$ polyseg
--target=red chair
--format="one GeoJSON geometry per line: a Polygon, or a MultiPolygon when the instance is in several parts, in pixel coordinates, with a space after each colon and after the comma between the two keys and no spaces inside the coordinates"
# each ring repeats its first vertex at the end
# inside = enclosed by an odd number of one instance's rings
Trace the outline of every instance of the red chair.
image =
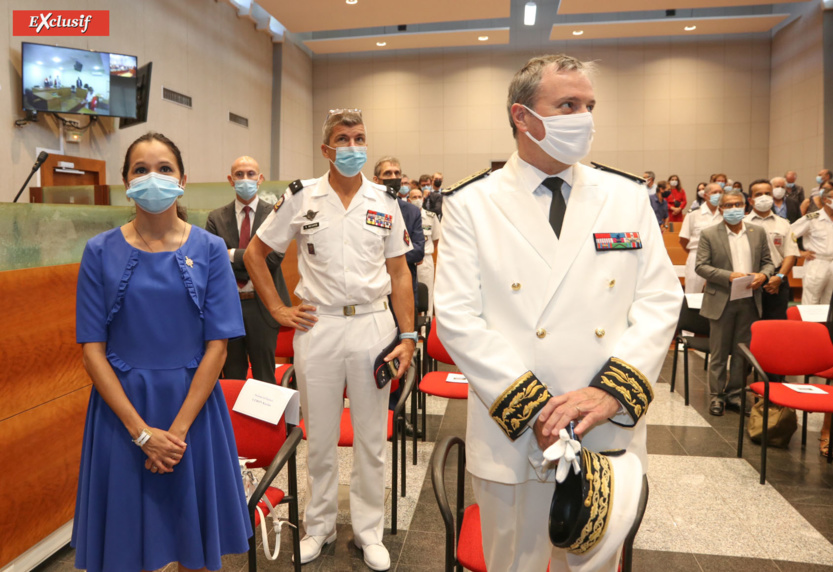
{"type": "MultiPolygon", "coordinates": [[[[765,485],[768,419],[768,408],[770,403],[803,411],[802,448],[806,446],[807,412],[833,413],[833,389],[821,384],[809,384],[809,377],[833,367],[833,347],[827,327],[819,323],[790,320],[763,320],[753,323],[751,330],[752,336],[750,347],[740,343],[737,348],[753,368],[756,381],[749,385],[748,389],[764,398],[760,483],[765,485]],[[824,391],[824,395],[799,393],[778,382],[770,382],[765,372],[775,375],[794,376],[804,376],[806,383],[824,391]]],[[[737,457],[742,457],[744,415],[740,415],[737,457]]],[[[741,391],[741,411],[745,411],[746,391],[741,391]]],[[[833,448],[828,448],[828,463],[833,462],[833,448]]]]}
{"type": "MultiPolygon", "coordinates": [[[[420,402],[421,406],[421,435],[424,442],[427,438],[426,426],[427,418],[425,399],[425,394],[452,399],[468,399],[468,383],[458,383],[448,382],[449,372],[436,371],[436,366],[428,366],[424,372],[418,386],[421,396],[420,402]]],[[[436,318],[427,324],[429,329],[426,349],[429,360],[433,363],[439,362],[449,365],[456,365],[437,336],[436,318]]]]}
{"type": "MultiPolygon", "coordinates": [[[[450,436],[438,443],[432,454],[430,464],[433,489],[445,527],[445,572],[460,571],[464,568],[473,572],[487,572],[483,549],[479,507],[476,503],[465,507],[465,443],[460,437],[450,436]],[[446,463],[449,454],[455,446],[457,451],[456,508],[453,514],[445,488],[446,463]]],[[[648,499],[648,484],[647,477],[643,477],[642,490],[637,511],[637,516],[625,541],[619,568],[619,572],[631,572],[634,540],[643,519],[648,499]]],[[[550,503],[549,497],[545,502],[550,503]]]]}
{"type": "MultiPolygon", "coordinates": [[[[387,431],[387,439],[392,442],[391,530],[391,534],[397,534],[397,498],[399,494],[398,486],[401,472],[401,496],[405,498],[406,486],[406,438],[404,430],[405,412],[405,404],[415,385],[416,369],[413,363],[406,372],[403,388],[398,401],[393,411],[388,410],[387,431]]],[[[340,421],[339,447],[353,447],[354,435],[349,407],[343,408],[340,421]]],[[[390,392],[395,391],[399,386],[399,380],[392,380],[389,384],[390,392]]],[[[303,438],[306,439],[306,431],[303,419],[299,426],[303,432],[303,438]]]]}
{"type": "Polygon", "coordinates": [[[249,539],[248,570],[253,572],[257,571],[257,551],[256,540],[260,517],[255,507],[260,507],[264,515],[269,514],[269,510],[265,502],[257,502],[265,495],[274,506],[285,503],[289,504],[289,520],[294,526],[292,530],[293,538],[294,568],[297,572],[301,571],[300,556],[299,518],[296,461],[296,449],[302,438],[301,428],[288,426],[283,418],[276,426],[232,410],[245,381],[241,380],[219,380],[229,411],[234,432],[238,455],[245,458],[255,459],[249,468],[266,468],[266,472],[256,488],[248,504],[248,510],[254,533],[249,539]],[[288,494],[277,488],[270,486],[285,465],[288,467],[288,494]]]}
{"type": "Polygon", "coordinates": [[[798,306],[789,306],[786,313],[788,321],[789,320],[802,321],[801,313],[798,306]]]}
{"type": "MultiPolygon", "coordinates": [[[[276,364],[275,378],[278,384],[288,386],[283,381],[284,376],[288,375],[294,358],[294,349],[293,345],[295,328],[280,326],[277,341],[275,355],[276,358],[289,358],[289,363],[283,364],[276,364]]],[[[250,364],[247,374],[247,379],[252,377],[252,369],[250,364]]],[[[289,386],[294,387],[294,379],[289,379],[289,386]]]]}

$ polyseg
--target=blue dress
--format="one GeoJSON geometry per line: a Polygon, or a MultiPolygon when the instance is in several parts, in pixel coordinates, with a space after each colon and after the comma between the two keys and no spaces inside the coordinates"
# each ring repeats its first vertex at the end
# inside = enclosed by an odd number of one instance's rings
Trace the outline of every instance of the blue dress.
{"type": "MultiPolygon", "coordinates": [[[[92,572],[105,571],[135,572],[158,569],[175,560],[191,569],[221,569],[221,554],[246,552],[251,533],[231,422],[222,391],[218,383],[187,433],[187,451],[172,473],[154,474],[144,468],[146,456],[135,444],[119,419],[93,387],[86,418],[72,542],[76,550],[76,566],[92,572]]],[[[193,226],[186,242],[175,252],[142,252],[126,242],[120,228],[97,235],[86,244],[79,273],[77,292],[77,343],[107,342],[107,357],[133,406],[150,426],[167,430],[180,409],[209,340],[235,338],[245,334],[237,289],[223,240],[193,226]]]]}

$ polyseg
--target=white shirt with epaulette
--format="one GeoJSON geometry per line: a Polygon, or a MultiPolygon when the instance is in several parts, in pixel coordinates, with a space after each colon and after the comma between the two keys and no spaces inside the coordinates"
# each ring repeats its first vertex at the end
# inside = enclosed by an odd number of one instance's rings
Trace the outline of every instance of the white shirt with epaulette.
{"type": "Polygon", "coordinates": [[[825,210],[821,210],[810,213],[795,221],[791,226],[792,233],[795,238],[803,237],[803,243],[804,249],[814,252],[817,256],[829,259],[833,258],[833,222],[827,214],[825,210]]]}
{"type": "Polygon", "coordinates": [[[273,211],[256,232],[258,237],[271,248],[280,253],[284,253],[292,240],[296,240],[300,280],[294,293],[305,302],[329,306],[354,305],[371,303],[391,294],[391,282],[385,266],[386,259],[403,255],[412,249],[401,212],[395,199],[388,195],[384,187],[370,182],[362,174],[362,184],[346,209],[325,176],[318,179],[304,182],[296,181],[278,201],[273,211]]]}

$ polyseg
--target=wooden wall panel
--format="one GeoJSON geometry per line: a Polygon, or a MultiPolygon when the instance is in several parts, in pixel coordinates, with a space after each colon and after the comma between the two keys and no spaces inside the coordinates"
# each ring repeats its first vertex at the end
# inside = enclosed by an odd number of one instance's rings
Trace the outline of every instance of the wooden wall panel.
{"type": "Polygon", "coordinates": [[[85,387],[4,420],[0,421],[0,489],[0,547],[0,568],[14,559],[73,518],[85,415],[91,387],[85,387]]]}
{"type": "Polygon", "coordinates": [[[0,377],[0,420],[91,384],[81,362],[81,349],[75,342],[75,293],[79,264],[64,265],[0,272],[0,298],[3,309],[0,313],[0,377]]]}

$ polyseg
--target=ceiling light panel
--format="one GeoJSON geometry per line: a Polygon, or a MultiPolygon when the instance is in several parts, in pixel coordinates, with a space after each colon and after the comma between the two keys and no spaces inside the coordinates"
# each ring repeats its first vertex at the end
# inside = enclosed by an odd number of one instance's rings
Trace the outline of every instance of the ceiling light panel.
{"type": "Polygon", "coordinates": [[[636,11],[650,11],[672,9],[688,9],[766,5],[802,2],[806,0],[663,0],[660,4],[655,0],[595,0],[591,1],[585,0],[560,0],[557,14],[579,14],[625,12],[636,11]]]}
{"type": "Polygon", "coordinates": [[[322,54],[345,53],[378,50],[392,50],[437,48],[471,46],[487,46],[499,44],[508,44],[510,39],[509,27],[472,30],[460,30],[437,32],[398,34],[390,34],[382,36],[373,36],[334,38],[317,40],[307,40],[303,43],[317,55],[322,54]],[[483,36],[488,39],[482,41],[483,36]]]}

